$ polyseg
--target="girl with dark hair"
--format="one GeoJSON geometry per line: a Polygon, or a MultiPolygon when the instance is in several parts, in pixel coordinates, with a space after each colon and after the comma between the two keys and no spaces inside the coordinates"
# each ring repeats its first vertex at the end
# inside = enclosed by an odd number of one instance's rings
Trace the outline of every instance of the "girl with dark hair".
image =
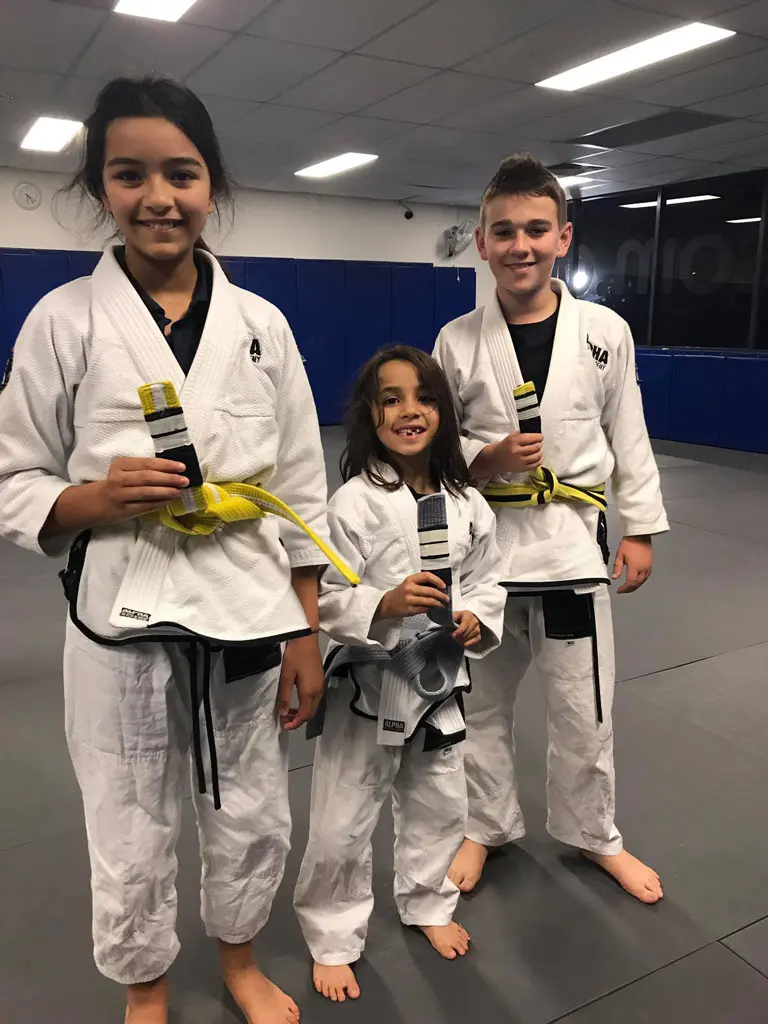
{"type": "Polygon", "coordinates": [[[295,905],[313,959],[316,990],[336,1002],[360,995],[351,966],[362,954],[373,901],[371,889],[371,837],[384,802],[391,793],[395,820],[395,899],[403,924],[420,927],[438,953],[449,959],[466,953],[470,937],[452,918],[460,890],[445,876],[462,839],[467,803],[460,741],[465,737],[461,694],[471,685],[464,657],[481,657],[500,644],[505,593],[498,584],[494,515],[471,483],[461,451],[456,418],[444,374],[428,355],[407,346],[380,351],[360,372],[346,419],[347,445],[341,464],[345,483],[331,500],[329,519],[333,543],[363,580],[352,595],[335,570],[327,570],[321,582],[320,611],[322,627],[333,639],[326,661],[327,692],[322,733],[315,754],[309,839],[296,888],[295,905]]]}
{"type": "Polygon", "coordinates": [[[287,321],[269,302],[232,286],[202,241],[203,226],[216,204],[229,198],[229,184],[209,115],[200,100],[180,84],[158,79],[119,79],[105,86],[87,123],[83,164],[73,182],[115,226],[124,243],[108,248],[91,277],[71,282],[46,296],[29,315],[15,347],[13,368],[0,399],[0,534],[33,550],[55,556],[72,545],[64,582],[70,608],[64,659],[67,740],[84,801],[92,874],[95,958],[101,973],[127,987],[129,1024],[167,1024],[167,971],[176,957],[176,850],[190,743],[199,792],[194,795],[202,858],[202,915],[208,935],[217,939],[224,979],[250,1024],[287,1024],[298,1020],[298,1008],[253,963],[250,942],[267,920],[290,844],[285,735],[313,715],[323,689],[323,672],[318,643],[318,567],[334,556],[326,546],[326,483],[317,419],[307,378],[287,321]]]}

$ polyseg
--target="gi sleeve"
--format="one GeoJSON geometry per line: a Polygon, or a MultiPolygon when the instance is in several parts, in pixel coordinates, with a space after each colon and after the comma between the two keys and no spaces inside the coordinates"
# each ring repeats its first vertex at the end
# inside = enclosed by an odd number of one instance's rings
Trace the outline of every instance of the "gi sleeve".
{"type": "Polygon", "coordinates": [[[482,450],[488,446],[488,441],[470,435],[465,428],[465,408],[459,392],[459,372],[454,352],[449,342],[447,331],[445,327],[439,332],[433,351],[433,357],[443,371],[447,379],[451,393],[455,412],[459,425],[461,446],[466,463],[470,467],[482,450]]]}
{"type": "Polygon", "coordinates": [[[469,658],[481,658],[501,645],[503,637],[504,613],[507,595],[505,590],[500,584],[501,577],[502,557],[496,542],[496,516],[479,493],[474,488],[471,492],[473,537],[469,552],[463,561],[460,572],[461,598],[461,610],[470,610],[478,619],[481,626],[481,638],[479,643],[465,652],[469,658]]]}
{"type": "MultiPolygon", "coordinates": [[[[268,487],[295,511],[324,541],[328,539],[327,516],[327,482],[318,419],[309,382],[291,330],[285,317],[276,310],[273,328],[282,352],[282,369],[277,386],[276,418],[279,439],[277,465],[268,487]]],[[[298,527],[280,519],[280,536],[292,567],[327,565],[327,560],[308,535],[298,527]]]]}
{"type": "Polygon", "coordinates": [[[623,536],[637,536],[661,533],[669,529],[667,517],[663,506],[658,469],[651,447],[645,422],[641,394],[637,380],[634,345],[629,326],[623,322],[623,335],[616,353],[614,386],[603,409],[602,425],[615,457],[615,465],[612,477],[612,494],[621,519],[623,536]]]}
{"type": "Polygon", "coordinates": [[[319,602],[320,626],[333,640],[345,645],[364,646],[379,644],[387,649],[393,648],[400,638],[402,626],[400,619],[387,619],[374,623],[373,619],[381,601],[387,591],[367,584],[364,579],[366,559],[372,548],[372,542],[335,507],[333,498],[328,517],[332,545],[339,555],[364,581],[356,587],[351,588],[334,567],[329,567],[323,574],[320,585],[319,602]]]}
{"type": "Polygon", "coordinates": [[[23,325],[10,358],[0,393],[0,535],[16,544],[40,554],[59,555],[70,545],[71,538],[58,538],[41,546],[40,533],[54,505],[63,491],[70,486],[67,467],[74,440],[73,414],[74,383],[66,380],[57,351],[55,333],[66,336],[67,330],[75,331],[60,313],[55,316],[48,300],[44,298],[32,311],[23,325]]]}

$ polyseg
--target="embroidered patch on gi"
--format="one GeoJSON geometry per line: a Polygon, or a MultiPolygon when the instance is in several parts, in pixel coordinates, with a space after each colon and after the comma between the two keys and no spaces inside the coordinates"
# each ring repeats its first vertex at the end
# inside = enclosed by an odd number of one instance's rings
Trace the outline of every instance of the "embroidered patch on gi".
{"type": "Polygon", "coordinates": [[[129,608],[123,607],[120,613],[121,617],[133,619],[141,621],[149,621],[151,617],[149,613],[144,612],[129,608]]]}
{"type": "Polygon", "coordinates": [[[4,390],[9,383],[13,364],[13,350],[7,360],[0,384],[0,393],[4,390]]]}
{"type": "Polygon", "coordinates": [[[598,369],[602,371],[606,369],[608,364],[608,351],[592,343],[587,335],[586,341],[594,359],[598,369]]]}
{"type": "Polygon", "coordinates": [[[401,733],[405,733],[405,722],[397,720],[385,719],[383,723],[383,730],[391,732],[401,733]]]}
{"type": "Polygon", "coordinates": [[[250,357],[253,363],[259,363],[261,356],[261,348],[259,340],[253,337],[250,348],[250,357]]]}

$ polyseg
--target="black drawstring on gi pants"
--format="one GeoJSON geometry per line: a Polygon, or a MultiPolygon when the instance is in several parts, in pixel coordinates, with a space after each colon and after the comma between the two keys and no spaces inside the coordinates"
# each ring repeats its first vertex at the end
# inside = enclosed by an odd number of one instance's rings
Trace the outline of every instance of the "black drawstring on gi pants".
{"type": "Polygon", "coordinates": [[[201,700],[198,690],[198,649],[202,647],[203,657],[202,700],[211,771],[211,784],[215,809],[219,810],[221,806],[217,758],[210,693],[212,671],[210,646],[206,643],[200,644],[196,641],[191,641],[189,648],[188,657],[190,668],[190,687],[192,710],[192,722],[193,750],[199,791],[201,795],[207,793],[202,747],[199,714],[201,700]]]}

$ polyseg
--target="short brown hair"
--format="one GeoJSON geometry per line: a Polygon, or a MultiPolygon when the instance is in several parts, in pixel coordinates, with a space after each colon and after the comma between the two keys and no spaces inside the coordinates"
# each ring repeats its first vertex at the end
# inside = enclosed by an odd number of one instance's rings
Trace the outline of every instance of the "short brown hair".
{"type": "Polygon", "coordinates": [[[486,204],[499,196],[518,195],[543,196],[551,198],[556,203],[559,227],[567,223],[567,201],[563,190],[555,175],[530,153],[518,153],[506,158],[501,164],[483,193],[480,212],[480,223],[484,225],[486,204]]]}

